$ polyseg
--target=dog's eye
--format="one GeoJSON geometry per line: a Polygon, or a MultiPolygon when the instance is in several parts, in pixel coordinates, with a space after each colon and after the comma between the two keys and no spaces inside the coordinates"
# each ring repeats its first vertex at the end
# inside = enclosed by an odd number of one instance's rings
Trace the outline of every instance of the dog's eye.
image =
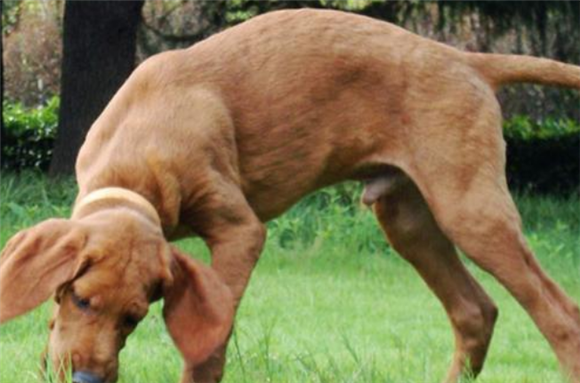
{"type": "Polygon", "coordinates": [[[128,328],[132,328],[136,326],[138,323],[140,319],[133,315],[126,315],[123,319],[123,325],[128,328]]]}
{"type": "Polygon", "coordinates": [[[84,310],[88,310],[90,307],[90,300],[88,299],[84,299],[80,297],[75,293],[73,291],[72,296],[72,300],[75,305],[76,306],[80,309],[84,311],[84,310]]]}

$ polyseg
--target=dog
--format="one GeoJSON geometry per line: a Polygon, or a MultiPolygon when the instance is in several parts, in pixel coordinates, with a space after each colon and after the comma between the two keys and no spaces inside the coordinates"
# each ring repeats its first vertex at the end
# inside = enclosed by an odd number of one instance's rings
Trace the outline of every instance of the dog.
{"type": "Polygon", "coordinates": [[[221,381],[227,344],[235,312],[267,236],[264,223],[280,215],[309,192],[347,180],[364,181],[363,202],[371,207],[393,248],[414,267],[444,305],[455,335],[455,352],[445,382],[455,382],[482,369],[498,312],[495,304],[459,260],[455,247],[500,281],[529,314],[554,351],[566,376],[580,383],[580,312],[576,303],[544,273],[525,242],[518,213],[507,188],[501,111],[494,93],[503,84],[529,82],[580,89],[580,68],[546,59],[511,55],[466,53],[416,35],[388,23],[334,10],[279,11],[260,16],[213,36],[188,49],[162,53],[147,60],[135,70],[90,129],[75,164],[79,190],[71,219],[51,219],[16,234],[7,244],[0,260],[0,323],[30,311],[53,295],[56,303],[50,326],[48,362],[72,369],[74,383],[108,383],[117,380],[118,354],[152,301],[164,299],[163,315],[169,332],[184,360],[182,383],[221,381]],[[211,251],[211,267],[195,261],[168,243],[189,234],[201,236],[211,251]]]}

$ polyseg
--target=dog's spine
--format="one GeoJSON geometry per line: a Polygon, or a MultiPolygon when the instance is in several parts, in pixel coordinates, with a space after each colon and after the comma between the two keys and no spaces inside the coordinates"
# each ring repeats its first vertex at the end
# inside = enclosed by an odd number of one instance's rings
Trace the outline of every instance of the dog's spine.
{"type": "Polygon", "coordinates": [[[520,55],[487,54],[475,53],[467,53],[467,59],[471,66],[480,72],[495,89],[503,84],[518,83],[531,83],[560,86],[571,88],[580,89],[580,66],[571,65],[549,59],[520,55]]]}

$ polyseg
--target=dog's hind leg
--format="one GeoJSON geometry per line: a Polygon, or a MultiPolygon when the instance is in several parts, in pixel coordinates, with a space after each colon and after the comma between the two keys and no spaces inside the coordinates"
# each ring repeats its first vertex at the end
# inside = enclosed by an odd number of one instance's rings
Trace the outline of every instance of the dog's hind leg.
{"type": "Polygon", "coordinates": [[[433,202],[435,216],[444,231],[455,244],[459,247],[479,266],[491,274],[504,285],[529,314],[548,341],[555,352],[565,372],[569,374],[574,382],[580,382],[580,312],[576,303],[566,295],[556,283],[544,272],[527,245],[522,232],[520,218],[506,187],[498,187],[497,183],[491,182],[487,184],[480,179],[472,183],[472,187],[455,195],[434,192],[431,197],[438,202],[433,202]],[[441,198],[446,201],[444,210],[441,198]]]}
{"type": "Polygon", "coordinates": [[[452,363],[446,378],[445,382],[457,382],[462,375],[477,375],[482,368],[491,338],[497,314],[495,305],[475,279],[470,274],[457,256],[454,246],[440,230],[420,193],[412,182],[407,181],[383,194],[373,206],[378,219],[390,242],[400,255],[414,267],[443,304],[452,325],[455,336],[455,351],[452,363]]]}
{"type": "Polygon", "coordinates": [[[521,220],[508,190],[505,174],[505,145],[502,138],[501,115],[496,101],[490,97],[470,99],[466,90],[461,99],[462,103],[448,103],[453,107],[448,111],[442,108],[430,109],[417,126],[418,133],[409,145],[414,149],[403,162],[402,168],[418,186],[440,228],[446,236],[480,267],[494,276],[516,299],[528,313],[554,350],[565,372],[569,374],[574,382],[580,382],[580,312],[577,305],[542,269],[527,245],[522,231],[521,220]]]}

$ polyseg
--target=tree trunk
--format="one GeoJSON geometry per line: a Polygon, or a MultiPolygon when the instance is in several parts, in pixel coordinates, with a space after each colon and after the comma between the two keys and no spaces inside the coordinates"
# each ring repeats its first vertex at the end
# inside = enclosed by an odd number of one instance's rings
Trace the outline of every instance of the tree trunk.
{"type": "Polygon", "coordinates": [[[72,173],[78,151],[91,125],[134,68],[136,48],[136,31],[141,18],[142,1],[77,1],[67,0],[65,5],[61,91],[61,101],[59,115],[59,123],[53,156],[49,172],[51,176],[72,173]]]}

